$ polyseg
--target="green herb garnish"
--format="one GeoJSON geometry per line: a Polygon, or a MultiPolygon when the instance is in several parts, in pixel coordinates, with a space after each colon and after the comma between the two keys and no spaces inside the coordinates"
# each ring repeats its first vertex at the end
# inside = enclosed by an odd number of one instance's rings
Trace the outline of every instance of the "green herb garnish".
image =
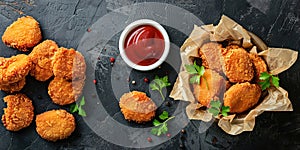
{"type": "Polygon", "coordinates": [[[79,115],[85,117],[86,117],[86,113],[84,109],[81,107],[85,105],[85,99],[83,96],[79,104],[79,105],[76,103],[75,103],[71,105],[70,106],[70,112],[73,113],[78,112],[79,115]]]}
{"type": "Polygon", "coordinates": [[[161,122],[156,119],[153,120],[153,125],[156,127],[152,128],[151,132],[153,135],[160,136],[162,134],[166,134],[168,130],[167,123],[167,122],[175,117],[176,116],[169,117],[169,115],[167,111],[163,111],[163,113],[158,117],[162,120],[164,121],[162,122],[161,122]]]}
{"type": "Polygon", "coordinates": [[[194,64],[190,65],[185,65],[185,67],[188,73],[192,75],[193,75],[190,79],[190,83],[193,84],[198,83],[196,84],[200,84],[201,78],[202,76],[203,78],[206,83],[207,89],[209,89],[207,80],[203,76],[205,72],[205,68],[202,66],[198,66],[196,63],[196,61],[194,61],[194,64]]]}
{"type": "Polygon", "coordinates": [[[230,107],[228,106],[222,106],[221,108],[221,102],[218,100],[211,100],[210,104],[210,108],[208,110],[209,114],[210,113],[215,117],[217,117],[220,113],[220,111],[222,115],[226,117],[227,115],[228,117],[228,112],[230,112],[230,107]]]}
{"type": "Polygon", "coordinates": [[[155,91],[153,90],[155,90],[159,91],[160,95],[161,95],[163,100],[165,100],[165,98],[162,92],[162,89],[165,87],[167,87],[171,85],[171,83],[169,83],[168,78],[168,76],[163,76],[165,77],[160,78],[157,76],[155,76],[155,78],[151,84],[150,85],[151,90],[155,91]]]}
{"type": "Polygon", "coordinates": [[[259,79],[263,81],[259,82],[259,83],[261,86],[262,90],[264,90],[268,88],[272,85],[276,87],[279,87],[279,78],[275,76],[273,76],[273,75],[266,72],[262,72],[264,73],[261,73],[259,79]]]}

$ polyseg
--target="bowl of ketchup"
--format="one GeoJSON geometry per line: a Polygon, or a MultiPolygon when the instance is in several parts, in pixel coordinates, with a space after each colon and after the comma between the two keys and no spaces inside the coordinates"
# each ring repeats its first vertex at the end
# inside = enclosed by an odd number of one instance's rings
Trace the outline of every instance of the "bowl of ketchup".
{"type": "Polygon", "coordinates": [[[165,29],[158,23],[152,20],[146,19],[142,19],[131,23],[124,29],[120,37],[119,42],[119,46],[120,54],[123,60],[131,67],[137,70],[144,71],[148,71],[156,68],[162,64],[166,59],[169,53],[170,46],[170,42],[169,37],[165,29]]]}

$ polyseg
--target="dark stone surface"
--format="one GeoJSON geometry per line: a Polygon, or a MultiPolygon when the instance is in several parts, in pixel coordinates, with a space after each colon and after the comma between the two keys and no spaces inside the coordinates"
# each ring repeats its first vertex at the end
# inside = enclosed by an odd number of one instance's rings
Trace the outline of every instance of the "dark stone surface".
{"type": "MultiPolygon", "coordinates": [[[[186,149],[295,149],[300,149],[300,103],[299,98],[300,84],[300,65],[299,60],[286,72],[280,74],[280,82],[282,87],[289,91],[289,96],[292,102],[294,110],[293,112],[266,112],[256,118],[256,124],[253,132],[246,132],[236,136],[227,135],[214,123],[205,133],[199,134],[198,129],[200,121],[191,121],[185,128],[186,132],[184,134],[180,133],[167,142],[152,149],[180,149],[180,144],[186,149]]],[[[152,2],[164,2],[181,7],[191,12],[202,20],[205,24],[212,23],[217,23],[223,13],[228,15],[247,29],[260,37],[271,47],[286,47],[300,51],[300,3],[296,0],[249,0],[245,1],[225,0],[149,0],[152,2]]],[[[76,0],[72,1],[66,0],[22,0],[18,1],[10,0],[0,0],[0,34],[1,36],[6,27],[19,17],[21,11],[26,15],[31,15],[40,22],[43,32],[44,39],[54,39],[60,46],[77,48],[83,35],[91,25],[101,17],[112,10],[127,5],[135,3],[144,2],[144,0],[104,0],[100,1],[92,0],[76,0]]],[[[77,122],[77,127],[75,131],[68,139],[54,143],[45,141],[40,138],[35,131],[35,124],[19,132],[9,132],[0,124],[0,149],[113,149],[125,149],[112,144],[104,140],[96,134],[89,128],[80,116],[75,115],[77,122]]],[[[22,92],[28,95],[33,101],[36,114],[59,107],[53,104],[47,94],[47,87],[50,82],[42,83],[38,82],[28,76],[27,81],[28,83],[22,92]]],[[[7,47],[0,41],[0,56],[8,57],[21,53],[16,50],[7,47]]],[[[183,40],[178,40],[176,35],[172,35],[170,40],[175,39],[179,46],[183,40]]],[[[4,97],[6,93],[0,92],[0,98],[4,97]]],[[[5,106],[2,100],[0,104],[1,109],[5,106]]],[[[61,107],[67,110],[68,107],[61,107]]],[[[147,137],[140,137],[146,140],[147,137]]],[[[4,111],[0,111],[1,116],[4,111]]]]}

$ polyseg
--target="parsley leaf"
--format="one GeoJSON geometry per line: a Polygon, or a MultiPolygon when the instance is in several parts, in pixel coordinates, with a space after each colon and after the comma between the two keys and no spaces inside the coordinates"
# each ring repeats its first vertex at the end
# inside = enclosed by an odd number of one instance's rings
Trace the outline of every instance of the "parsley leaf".
{"type": "Polygon", "coordinates": [[[168,112],[164,111],[163,112],[159,117],[161,120],[166,120],[163,122],[161,122],[155,119],[153,120],[153,124],[155,127],[151,129],[151,133],[154,135],[159,136],[162,134],[166,134],[168,130],[168,126],[167,122],[175,117],[175,116],[170,117],[168,116],[168,112]]]}
{"type": "Polygon", "coordinates": [[[171,83],[169,83],[168,78],[168,76],[163,76],[165,77],[160,78],[157,76],[156,76],[152,83],[149,85],[151,89],[152,90],[154,91],[155,90],[159,91],[160,95],[161,95],[163,100],[165,100],[165,98],[162,92],[162,89],[166,87],[171,86],[171,83]]]}
{"type": "Polygon", "coordinates": [[[261,85],[262,90],[266,90],[268,88],[272,85],[276,87],[279,87],[279,81],[280,79],[276,76],[270,74],[266,72],[262,72],[264,73],[261,73],[259,79],[262,81],[258,83],[261,85]]]}
{"type": "Polygon", "coordinates": [[[230,107],[228,106],[223,106],[221,107],[222,104],[221,103],[219,100],[211,100],[210,105],[210,109],[209,107],[208,112],[212,114],[215,118],[216,117],[220,114],[220,111],[223,116],[228,116],[228,114],[230,111],[230,107]]]}
{"type": "MultiPolygon", "coordinates": [[[[190,83],[193,84],[195,83],[200,84],[200,78],[203,77],[203,76],[205,72],[205,68],[203,66],[199,66],[195,63],[197,62],[195,60],[194,63],[190,65],[185,65],[186,70],[189,74],[193,75],[190,79],[190,83]]],[[[207,82],[205,78],[204,77],[205,81],[206,82],[207,82]]],[[[208,88],[208,84],[206,83],[207,84],[207,88],[208,88]]]]}
{"type": "Polygon", "coordinates": [[[71,105],[70,106],[70,112],[73,113],[78,112],[79,115],[85,117],[86,117],[86,113],[84,109],[82,108],[85,104],[85,100],[83,96],[79,104],[79,105],[75,103],[71,105]]]}
{"type": "Polygon", "coordinates": [[[230,107],[228,106],[222,106],[221,114],[226,117],[227,115],[228,117],[228,113],[230,112],[230,107]]]}

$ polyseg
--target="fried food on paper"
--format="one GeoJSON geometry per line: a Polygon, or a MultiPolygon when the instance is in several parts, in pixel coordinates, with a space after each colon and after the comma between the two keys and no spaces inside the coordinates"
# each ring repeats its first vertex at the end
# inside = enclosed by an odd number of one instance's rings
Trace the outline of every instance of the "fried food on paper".
{"type": "Polygon", "coordinates": [[[265,62],[261,57],[256,54],[250,53],[249,55],[251,59],[253,64],[254,64],[254,69],[255,73],[254,80],[257,84],[260,80],[259,79],[261,73],[269,71],[267,70],[267,66],[265,62]]]}
{"type": "Polygon", "coordinates": [[[32,102],[26,95],[22,94],[18,94],[14,95],[11,95],[4,97],[4,102],[8,103],[7,104],[7,108],[4,108],[4,113],[2,117],[2,120],[3,124],[7,130],[12,131],[18,131],[29,126],[31,123],[33,119],[34,115],[34,108],[32,104],[32,102]]]}
{"type": "Polygon", "coordinates": [[[216,71],[220,73],[222,72],[222,66],[223,62],[222,57],[222,45],[218,43],[214,42],[210,42],[205,44],[200,48],[199,53],[200,58],[201,56],[202,61],[202,65],[206,68],[208,68],[216,71]]]}
{"type": "Polygon", "coordinates": [[[0,90],[4,91],[8,93],[12,93],[19,92],[21,90],[22,90],[26,83],[26,79],[25,78],[23,79],[22,80],[15,83],[10,84],[6,85],[5,84],[1,85],[0,86],[0,90]]]}
{"type": "Polygon", "coordinates": [[[80,96],[82,92],[82,90],[84,86],[85,81],[84,80],[68,81],[62,78],[55,77],[50,83],[48,89],[48,93],[55,104],[62,105],[67,105],[72,103],[76,101],[80,96]]]}
{"type": "Polygon", "coordinates": [[[252,61],[249,56],[246,50],[242,48],[230,48],[232,49],[227,49],[225,53],[223,54],[224,58],[225,65],[223,69],[230,82],[234,83],[238,83],[251,81],[254,76],[254,71],[252,61]]]}
{"type": "Polygon", "coordinates": [[[17,19],[17,21],[13,22],[5,31],[2,37],[2,41],[8,46],[15,48],[21,51],[27,51],[31,48],[35,46],[40,42],[42,38],[42,34],[40,29],[39,24],[34,18],[30,16],[25,16],[27,17],[22,17],[17,19]]]}
{"type": "Polygon", "coordinates": [[[225,79],[216,72],[210,69],[206,69],[204,74],[203,75],[200,80],[200,84],[193,84],[193,92],[198,102],[204,106],[208,106],[209,105],[211,100],[216,100],[220,98],[220,94],[223,94],[225,91],[226,86],[225,79]]]}
{"type": "Polygon", "coordinates": [[[39,135],[44,139],[55,142],[55,141],[65,139],[70,136],[75,129],[76,125],[75,123],[75,119],[73,115],[64,110],[52,110],[43,113],[36,116],[36,130],[39,135]]]}
{"type": "Polygon", "coordinates": [[[138,123],[142,123],[150,121],[155,117],[155,112],[157,108],[156,104],[148,97],[147,96],[145,93],[137,91],[131,91],[133,92],[125,93],[120,99],[119,106],[120,106],[122,114],[123,114],[126,120],[130,121],[134,121],[138,123]]]}
{"type": "Polygon", "coordinates": [[[76,51],[73,49],[59,48],[59,49],[55,54],[53,62],[54,62],[53,68],[54,76],[68,80],[76,80],[85,78],[86,64],[83,56],[82,56],[80,52],[76,51]]]}
{"type": "Polygon", "coordinates": [[[261,89],[259,85],[255,84],[251,84],[248,82],[244,82],[246,83],[238,83],[230,87],[226,92],[224,96],[224,106],[229,106],[230,108],[230,112],[233,113],[241,113],[246,111],[251,108],[258,103],[261,93],[261,89]]]}
{"type": "Polygon", "coordinates": [[[5,85],[15,83],[25,78],[26,74],[27,76],[30,70],[31,70],[32,64],[31,60],[28,56],[23,54],[20,54],[16,56],[12,56],[11,58],[6,58],[0,57],[0,84],[5,85]]]}
{"type": "Polygon", "coordinates": [[[41,43],[35,47],[33,49],[29,56],[31,58],[33,65],[33,67],[29,74],[34,77],[35,77],[36,80],[41,81],[45,81],[52,77],[53,75],[53,68],[52,59],[54,56],[54,55],[58,48],[58,46],[54,41],[50,40],[45,40],[45,41],[41,43]]]}

